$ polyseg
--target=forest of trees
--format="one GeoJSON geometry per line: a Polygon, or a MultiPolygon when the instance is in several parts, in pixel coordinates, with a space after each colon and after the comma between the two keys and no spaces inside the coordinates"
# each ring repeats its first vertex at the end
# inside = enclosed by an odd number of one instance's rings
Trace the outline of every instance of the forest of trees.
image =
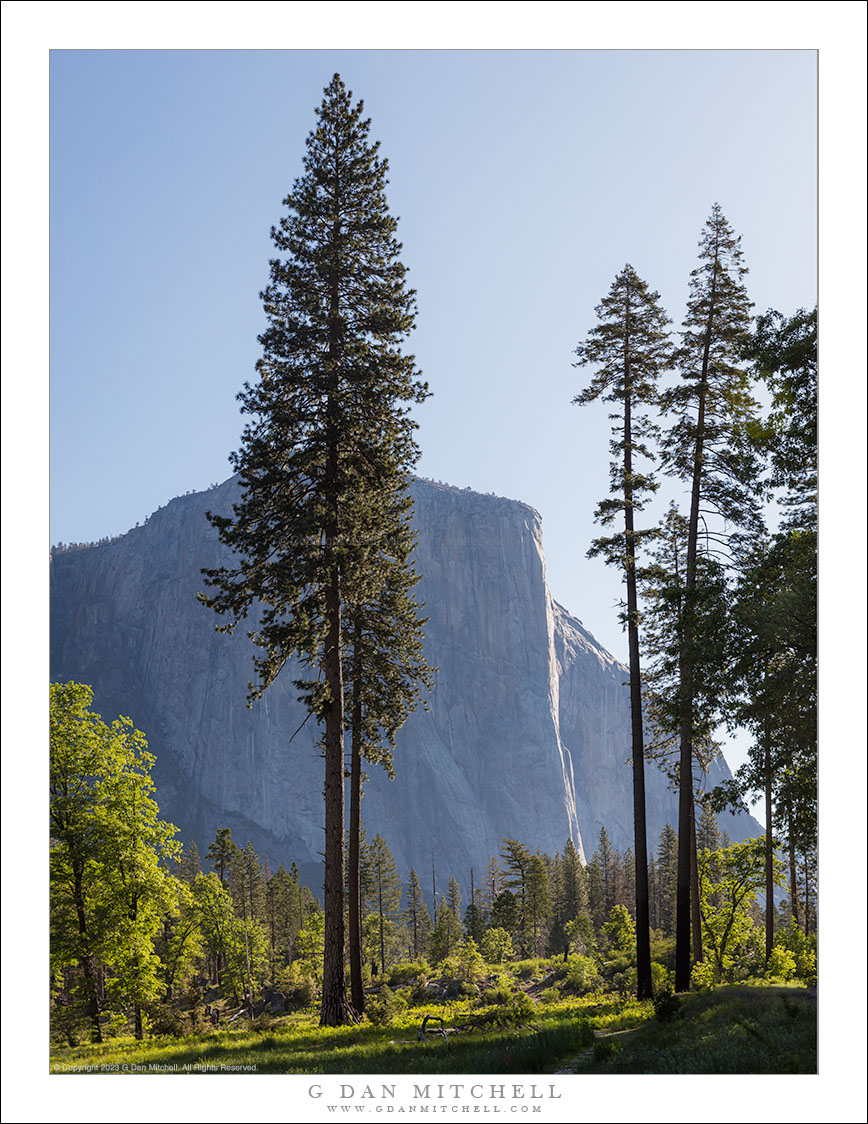
{"type": "MultiPolygon", "coordinates": [[[[149,772],[153,762],[142,734],[124,717],[106,725],[91,709],[90,688],[72,683],[51,687],[51,804],[52,826],[51,917],[52,1034],[57,1042],[73,1044],[86,1036],[98,1042],[115,1035],[184,1034],[227,1020],[309,1008],[322,998],[325,920],[319,897],[302,883],[294,863],[276,869],[247,842],[242,848],[223,827],[201,856],[195,841],[181,848],[174,827],[160,820],[149,772]]],[[[603,827],[593,854],[585,863],[570,839],[554,857],[508,837],[480,874],[461,872],[473,888],[466,902],[458,878],[450,873],[435,908],[433,880],[425,889],[415,868],[403,883],[386,839],[360,832],[361,981],[376,1021],[402,985],[411,985],[404,1002],[467,994],[482,980],[512,965],[518,973],[541,970],[559,973],[564,994],[636,991],[637,975],[634,855],[614,849],[603,827]]],[[[764,888],[764,840],[729,843],[706,802],[697,823],[703,962],[693,973],[696,986],[755,977],[816,979],[816,899],[812,881],[800,882],[799,925],[790,900],[775,906],[776,931],[771,955],[766,957],[763,916],[756,894],[764,888]]],[[[648,856],[651,973],[657,989],[672,984],[675,954],[678,842],[674,828],[667,824],[648,856]]],[[[784,863],[776,862],[774,880],[785,885],[784,863]]]]}
{"type": "MultiPolygon", "coordinates": [[[[816,784],[817,318],[802,308],[789,317],[771,309],[752,323],[740,242],[716,203],[703,231],[678,344],[671,340],[657,295],[628,263],[597,310],[598,324],[577,348],[578,365],[596,370],[592,383],[573,400],[584,406],[599,397],[615,404],[609,496],[597,508],[597,520],[610,525],[620,513],[624,525],[616,535],[596,540],[588,552],[620,568],[628,590],[621,618],[628,632],[633,743],[635,852],[645,853],[644,763],[650,757],[667,770],[678,793],[675,988],[683,992],[704,960],[702,871],[697,840],[697,809],[709,763],[719,750],[719,730],[747,729],[752,737],[748,763],[709,797],[713,808],[738,807],[761,792],[766,824],[764,849],[765,955],[772,958],[775,928],[774,894],[777,853],[783,846],[788,854],[791,914],[798,924],[801,895],[807,898],[816,861],[816,784]],[[687,510],[672,502],[662,518],[634,521],[661,485],[663,475],[682,482],[687,510]],[[808,887],[799,890],[799,861],[808,887]],[[770,404],[763,410],[757,398],[761,390],[770,404]]],[[[636,883],[637,947],[640,951],[639,994],[649,995],[647,891],[642,877],[636,883]]]]}
{"type": "Polygon", "coordinates": [[[366,987],[408,963],[407,976],[469,982],[496,963],[560,956],[573,987],[635,990],[642,999],[671,984],[677,991],[757,975],[814,977],[817,912],[816,755],[816,311],[767,312],[753,321],[740,242],[716,203],[705,226],[677,341],[657,295],[628,263],[597,309],[598,323],[575,353],[594,373],[575,403],[614,402],[610,494],[598,505],[597,520],[614,532],[589,548],[619,570],[627,590],[621,613],[630,653],[634,847],[618,855],[602,830],[594,856],[584,865],[571,841],[553,857],[507,837],[484,872],[441,872],[441,893],[414,869],[403,885],[386,840],[367,837],[361,821],[362,761],[394,771],[397,733],[432,683],[417,604],[408,477],[419,456],[410,409],[429,395],[411,356],[401,350],[416,315],[385,195],[387,165],[368,138],[370,123],[336,74],[324,93],[303,165],[272,238],[279,253],[262,297],[267,318],[256,380],[238,395],[248,420],[234,463],[243,492],[231,516],[208,516],[235,562],[204,575],[210,592],[199,595],[229,633],[261,604],[249,703],[256,702],[295,656],[304,670],[296,686],[322,736],[325,845],[322,905],[293,868],[277,870],[221,828],[203,860],[159,819],[144,736],[124,717],[107,726],[92,710],[88,686],[52,685],[51,755],[52,1009],[58,1031],[72,1039],[85,1023],[98,1041],[112,1016],[141,1036],[150,1027],[192,1025],[214,1012],[205,994],[227,998],[252,1017],[269,987],[290,1005],[319,1001],[322,1026],[354,1021],[366,1010],[366,987]],[[663,767],[678,795],[678,822],[649,842],[645,826],[644,771],[663,767]],[[749,760],[729,783],[706,795],[704,777],[724,727],[750,732],[749,760]],[[757,795],[764,801],[765,837],[733,844],[720,837],[714,814],[757,795]],[[654,495],[668,476],[687,500],[655,514],[654,495]]]}

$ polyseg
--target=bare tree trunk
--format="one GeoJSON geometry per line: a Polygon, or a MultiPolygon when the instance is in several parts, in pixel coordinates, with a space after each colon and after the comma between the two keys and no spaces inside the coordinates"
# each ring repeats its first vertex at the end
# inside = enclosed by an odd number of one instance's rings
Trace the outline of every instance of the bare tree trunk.
{"type": "Polygon", "coordinates": [[[790,888],[790,904],[792,920],[795,926],[799,927],[799,902],[794,825],[791,799],[788,795],[786,802],[786,810],[788,833],[789,880],[790,888]]]}
{"type": "Polygon", "coordinates": [[[704,957],[702,937],[702,924],[700,903],[697,843],[696,830],[695,799],[691,799],[691,808],[690,838],[691,854],[691,875],[690,879],[691,903],[692,954],[694,963],[699,963],[703,961],[704,957]]]}
{"type": "Polygon", "coordinates": [[[771,957],[774,940],[774,883],[773,860],[773,818],[771,753],[768,735],[766,731],[764,751],[765,812],[766,824],[764,853],[765,865],[765,888],[766,898],[765,921],[765,958],[767,967],[771,957]]]}
{"type": "Polygon", "coordinates": [[[698,403],[686,564],[686,583],[682,632],[682,655],[686,654],[682,671],[679,783],[679,837],[676,917],[675,990],[682,991],[689,990],[691,969],[690,959],[691,869],[693,802],[692,763],[694,684],[693,668],[694,612],[699,512],[704,455],[706,395],[712,330],[715,307],[716,268],[712,282],[704,344],[698,403]]]}
{"type": "Polygon", "coordinates": [[[629,648],[633,791],[634,853],[637,967],[637,995],[639,999],[653,998],[651,967],[644,757],[644,744],[638,624],[638,608],[635,561],[635,535],[632,478],[632,447],[630,381],[629,367],[625,358],[624,461],[625,528],[628,640],[629,648]]]}
{"type": "MultiPolygon", "coordinates": [[[[87,1011],[91,1024],[91,1040],[95,1043],[102,1043],[100,992],[97,963],[95,957],[86,954],[79,962],[85,981],[85,993],[87,997],[87,1011]]],[[[88,934],[84,900],[82,865],[74,856],[72,861],[73,881],[73,896],[76,912],[79,934],[86,938],[88,934]]]]}
{"type": "Polygon", "coordinates": [[[361,730],[362,714],[360,657],[358,651],[360,630],[357,624],[353,664],[353,710],[351,722],[350,816],[348,856],[348,909],[349,931],[349,958],[352,1006],[359,1017],[364,1013],[365,1001],[362,974],[360,868],[360,841],[361,827],[360,810],[361,788],[361,730]]]}
{"type": "Polygon", "coordinates": [[[325,676],[331,699],[326,717],[325,744],[325,856],[324,901],[325,924],[322,997],[320,1024],[324,1026],[342,1025],[352,1018],[346,995],[344,964],[344,916],[343,903],[344,881],[344,778],[343,689],[340,644],[341,636],[340,577],[335,567],[326,597],[328,624],[325,661],[325,676]]]}

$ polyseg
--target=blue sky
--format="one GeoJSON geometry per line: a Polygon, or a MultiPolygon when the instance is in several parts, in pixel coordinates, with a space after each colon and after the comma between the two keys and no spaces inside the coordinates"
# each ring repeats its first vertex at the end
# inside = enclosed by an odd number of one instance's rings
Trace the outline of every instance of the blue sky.
{"type": "Polygon", "coordinates": [[[816,298],[816,55],[811,51],[57,52],[51,58],[51,540],[89,540],[124,532],[174,495],[224,478],[242,426],[234,395],[253,371],[263,319],[258,294],[267,279],[268,232],[297,173],[324,84],[336,70],[365,105],[390,166],[390,197],[420,310],[411,345],[434,395],[418,412],[422,475],[527,501],[542,513],[550,587],[614,654],[624,656],[624,642],[612,606],[620,591],[617,575],[583,557],[594,532],[593,508],[609,487],[606,407],[574,408],[569,402],[589,375],[572,369],[572,349],[595,322],[594,307],[627,260],[653,285],[678,328],[703,223],[716,199],[742,239],[756,308],[813,306],[816,298]]]}
{"type": "Polygon", "coordinates": [[[572,369],[573,349],[595,323],[594,308],[627,260],[656,290],[678,329],[701,230],[715,200],[741,235],[756,309],[812,307],[816,299],[816,52],[810,51],[551,51],[55,51],[51,60],[51,541],[87,541],[124,532],[173,496],[226,478],[242,425],[234,395],[252,374],[263,320],[258,294],[268,278],[269,231],[297,174],[323,87],[336,70],[365,105],[390,166],[389,199],[419,302],[417,329],[410,342],[433,396],[418,412],[421,475],[529,502],[541,512],[550,589],[615,655],[626,659],[625,639],[617,619],[618,574],[584,555],[594,534],[593,509],[609,488],[607,407],[570,405],[590,374],[572,369]]]}

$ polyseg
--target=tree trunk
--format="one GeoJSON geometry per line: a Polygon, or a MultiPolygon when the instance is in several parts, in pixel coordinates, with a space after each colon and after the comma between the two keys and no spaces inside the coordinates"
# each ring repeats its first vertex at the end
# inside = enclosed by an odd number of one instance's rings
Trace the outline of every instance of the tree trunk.
{"type": "MultiPolygon", "coordinates": [[[[100,996],[97,967],[95,958],[89,955],[84,955],[79,962],[85,981],[85,993],[87,997],[87,1011],[91,1024],[91,1041],[102,1044],[100,996]]],[[[83,938],[87,937],[87,925],[84,900],[82,864],[74,856],[72,860],[73,880],[73,896],[76,912],[79,933],[83,938]]]]}
{"type": "Polygon", "coordinates": [[[344,782],[343,691],[340,640],[341,621],[340,580],[336,565],[326,595],[328,626],[325,659],[325,677],[331,699],[326,716],[325,743],[325,854],[324,903],[325,923],[322,998],[320,1026],[342,1025],[352,1018],[346,995],[344,964],[344,918],[343,901],[344,879],[344,782]]]}
{"type": "Polygon", "coordinates": [[[639,999],[653,998],[651,968],[645,786],[641,677],[639,652],[638,611],[635,560],[635,533],[633,509],[630,380],[628,363],[625,363],[624,465],[625,531],[628,635],[629,649],[632,751],[635,888],[637,968],[637,995],[639,999]]]}
{"type": "Polygon", "coordinates": [[[793,923],[797,928],[799,924],[799,910],[795,836],[791,798],[787,796],[786,809],[788,836],[789,877],[790,889],[790,906],[793,923]]]}
{"type": "Polygon", "coordinates": [[[765,863],[765,886],[766,898],[765,921],[765,960],[767,967],[771,957],[774,940],[774,883],[773,860],[773,822],[771,754],[768,736],[766,736],[764,750],[765,812],[766,823],[764,855],[765,863]]]}
{"type": "Polygon", "coordinates": [[[384,919],[382,889],[382,871],[378,867],[378,897],[379,919],[380,966],[382,974],[385,972],[384,933],[384,919]]]}
{"type": "Polygon", "coordinates": [[[692,953],[694,963],[699,963],[703,961],[704,957],[702,935],[702,924],[700,902],[695,805],[695,799],[691,799],[691,808],[690,840],[691,850],[691,872],[690,876],[691,904],[692,953]]]}
{"type": "Polygon", "coordinates": [[[433,926],[436,927],[437,921],[437,903],[436,880],[436,870],[433,849],[432,851],[432,877],[433,899],[433,926]]]}
{"type": "Polygon", "coordinates": [[[690,825],[693,818],[693,800],[692,763],[694,684],[693,679],[694,605],[700,497],[704,458],[705,418],[708,371],[715,303],[717,264],[715,259],[704,343],[698,402],[686,564],[686,582],[682,631],[682,651],[688,656],[683,665],[682,680],[679,783],[679,839],[676,911],[676,944],[675,991],[688,991],[690,982],[691,851],[692,847],[690,825]]]}
{"type": "Polygon", "coordinates": [[[325,499],[327,507],[324,543],[326,572],[325,615],[327,628],[323,658],[325,684],[328,692],[324,745],[325,769],[324,796],[325,812],[324,947],[322,998],[320,1024],[324,1026],[342,1025],[353,1018],[346,996],[344,960],[345,927],[344,922],[344,721],[341,631],[342,623],[342,584],[340,563],[336,555],[340,531],[339,496],[339,407],[341,338],[339,277],[340,213],[341,185],[335,170],[334,190],[335,210],[332,241],[335,258],[331,263],[328,359],[329,380],[326,431],[325,499]]]}
{"type": "Polygon", "coordinates": [[[352,1006],[359,1017],[363,1014],[365,1003],[362,972],[360,876],[360,839],[361,827],[360,810],[361,788],[361,727],[362,715],[360,658],[358,653],[359,629],[357,624],[353,664],[353,710],[351,722],[351,739],[350,813],[348,859],[349,958],[352,1006]]]}

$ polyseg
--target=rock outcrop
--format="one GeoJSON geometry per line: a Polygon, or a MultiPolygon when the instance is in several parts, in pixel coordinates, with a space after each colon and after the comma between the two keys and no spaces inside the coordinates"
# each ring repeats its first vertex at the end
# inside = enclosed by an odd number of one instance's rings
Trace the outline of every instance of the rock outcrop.
{"type": "MultiPolygon", "coordinates": [[[[632,800],[626,670],[552,597],[547,589],[539,513],[526,504],[414,480],[419,599],[426,604],[426,656],[438,671],[428,710],[415,712],[398,736],[395,781],[371,767],[362,805],[367,832],[384,836],[404,874],[413,865],[427,883],[433,860],[444,885],[450,874],[469,884],[469,867],[480,871],[506,835],[554,854],[570,835],[580,850],[593,852],[601,825],[619,850],[632,845],[632,800]]],[[[93,685],[96,708],[107,718],[126,713],[146,735],[156,758],[157,797],[163,814],[203,848],[226,825],[242,846],[249,838],[274,866],[295,861],[314,886],[319,883],[322,845],[322,764],[317,747],[318,732],[294,696],[298,669],[288,665],[260,703],[244,705],[254,649],[242,629],[232,637],[214,632],[215,615],[196,601],[203,568],[231,562],[205,517],[205,511],[228,512],[238,489],[233,479],[214,490],[176,498],[127,535],[101,546],[57,553],[52,561],[51,674],[55,682],[72,679],[93,685]]],[[[665,821],[675,822],[676,805],[660,772],[648,767],[648,838],[652,848],[665,821]]],[[[756,823],[747,815],[723,823],[733,839],[757,833],[756,823]]]]}

